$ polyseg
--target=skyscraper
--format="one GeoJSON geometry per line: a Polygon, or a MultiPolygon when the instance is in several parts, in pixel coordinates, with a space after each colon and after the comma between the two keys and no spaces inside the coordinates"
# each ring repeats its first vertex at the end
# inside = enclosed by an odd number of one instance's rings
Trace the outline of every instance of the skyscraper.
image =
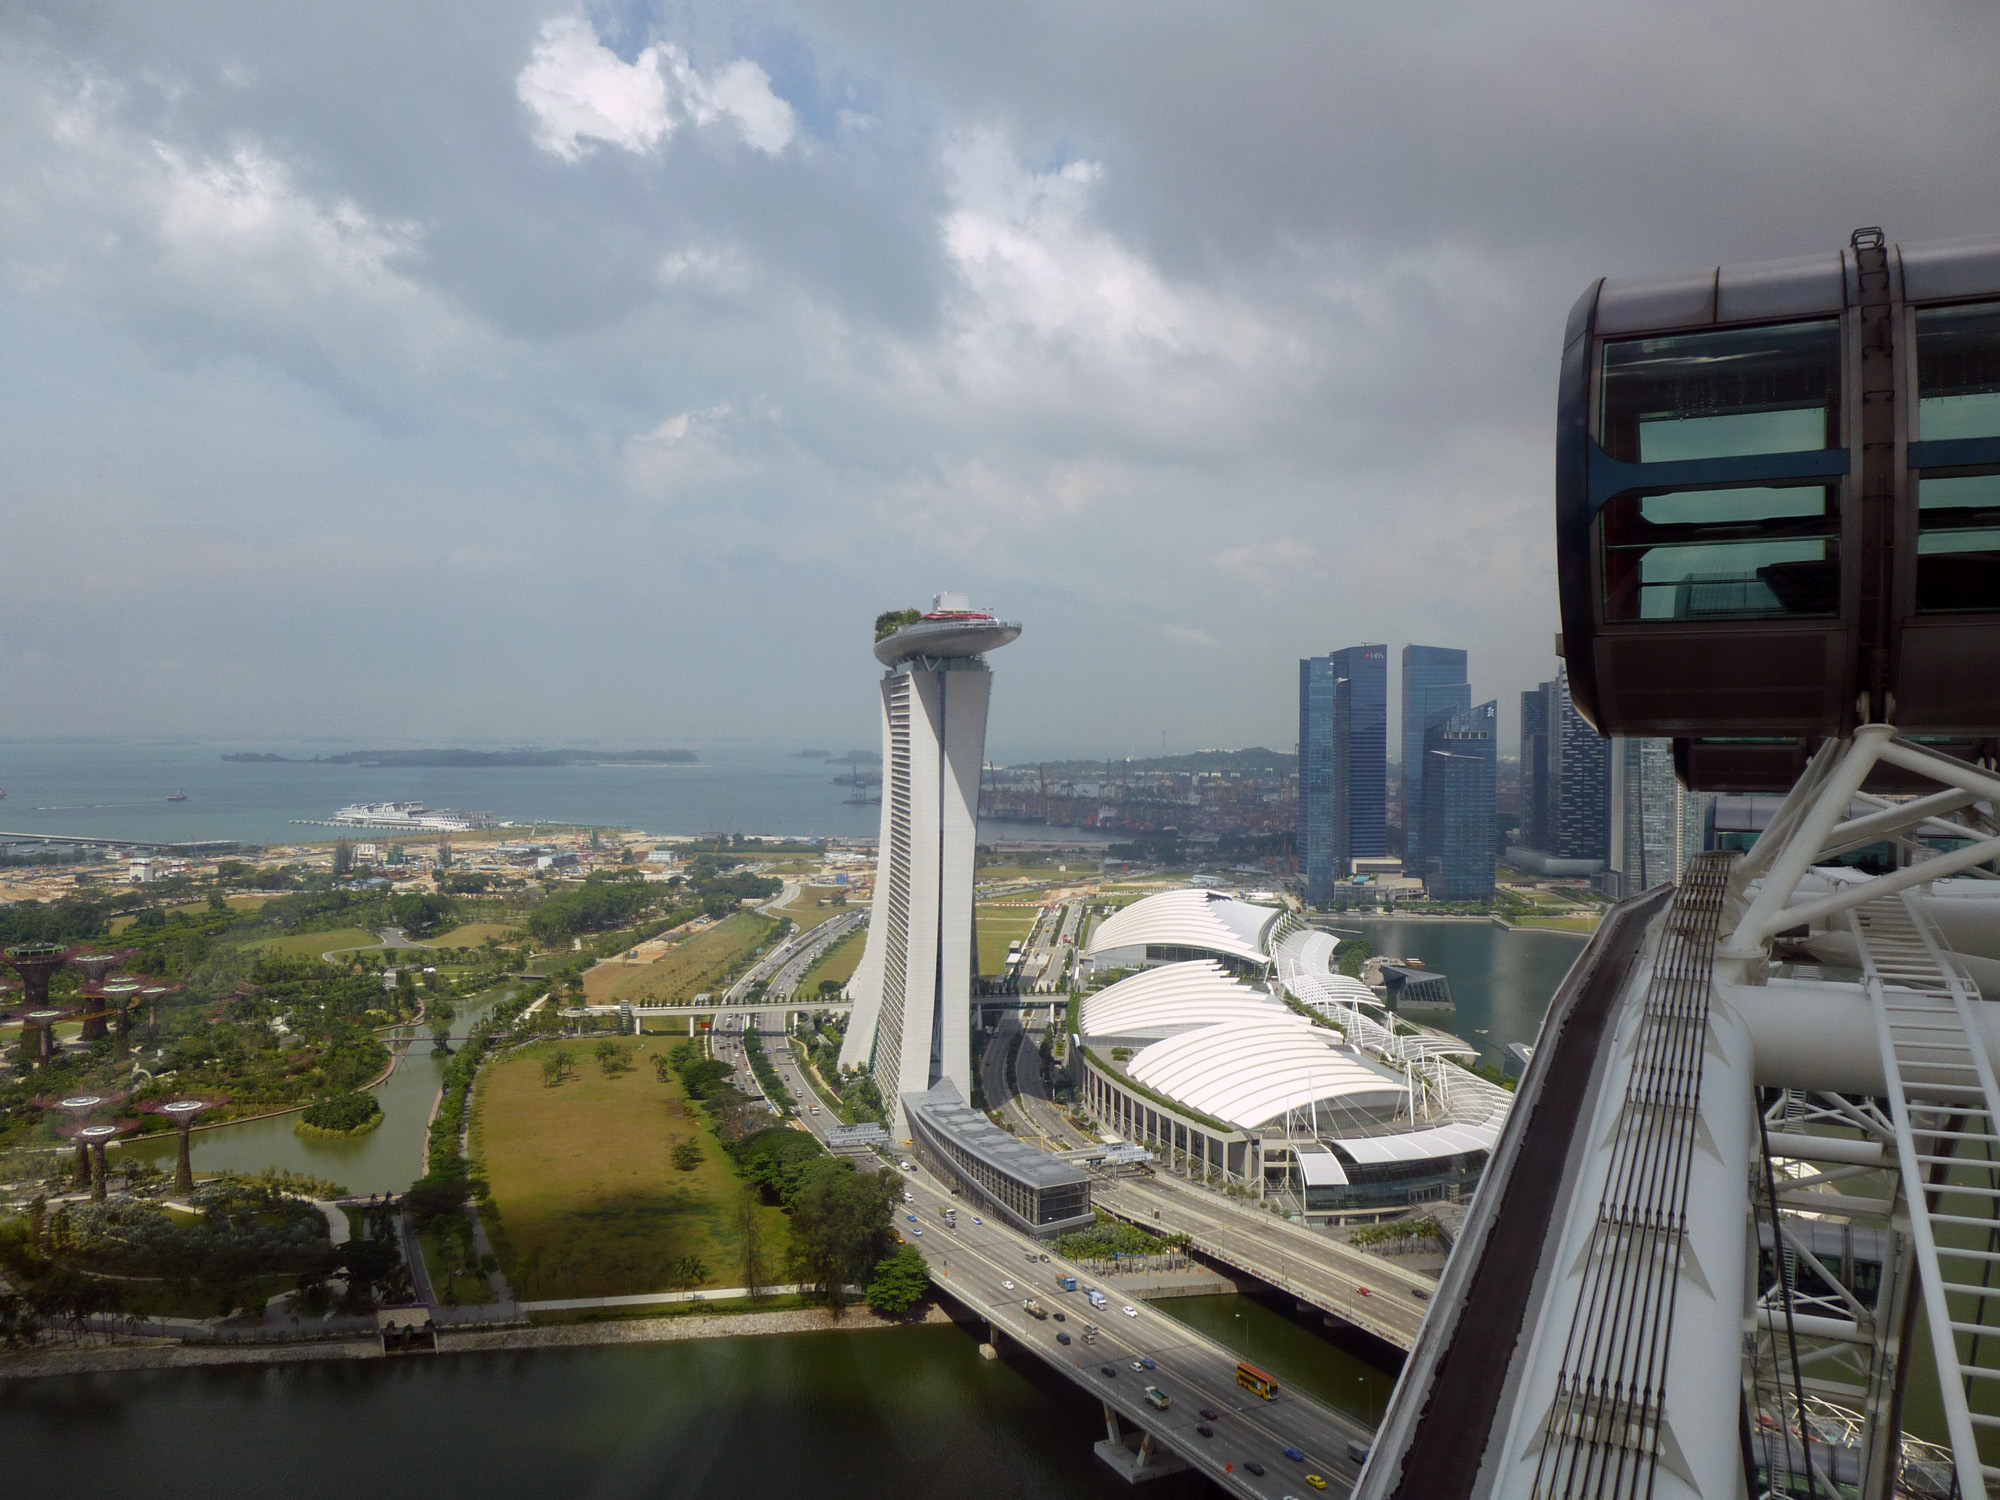
{"type": "Polygon", "coordinates": [[[1680,835],[1680,789],[1675,779],[1671,740],[1654,738],[1620,738],[1613,741],[1613,789],[1611,867],[1619,874],[1618,894],[1628,895],[1677,880],[1683,863],[1678,854],[1680,835]]]}
{"type": "Polygon", "coordinates": [[[1336,678],[1332,657],[1313,657],[1299,661],[1300,681],[1298,747],[1299,780],[1297,853],[1305,881],[1307,903],[1317,906],[1329,901],[1334,876],[1333,725],[1336,678]]]}
{"type": "Polygon", "coordinates": [[[1550,787],[1550,853],[1559,858],[1610,861],[1610,741],[1599,734],[1577,711],[1570,693],[1566,669],[1549,685],[1549,719],[1547,753],[1550,787]]]}
{"type": "Polygon", "coordinates": [[[1425,765],[1425,738],[1428,728],[1470,708],[1471,703],[1465,650],[1408,644],[1402,650],[1401,796],[1400,813],[1404,836],[1406,869],[1422,870],[1425,850],[1422,780],[1425,765]]]}
{"type": "Polygon", "coordinates": [[[1550,812],[1550,769],[1548,761],[1549,704],[1551,683],[1543,683],[1535,689],[1521,693],[1519,766],[1520,788],[1521,841],[1526,848],[1546,851],[1552,843],[1550,812]]]}
{"type": "Polygon", "coordinates": [[[983,654],[1017,639],[1021,627],[972,610],[964,596],[939,594],[929,613],[913,621],[883,617],[874,655],[888,669],[880,682],[884,771],[881,830],[871,916],[864,953],[847,990],[853,1006],[840,1064],[870,1069],[899,1139],[907,1133],[900,1100],[949,1079],[962,1099],[971,1098],[970,991],[977,963],[972,896],[980,784],[991,675],[983,654]]]}
{"type": "Polygon", "coordinates": [[[1496,861],[1495,792],[1497,741],[1497,700],[1452,714],[1428,727],[1424,735],[1421,819],[1424,855],[1420,868],[1427,892],[1433,899],[1479,901],[1490,900],[1494,889],[1496,861]]]}
{"type": "Polygon", "coordinates": [[[1371,644],[1340,649],[1329,655],[1334,674],[1333,753],[1334,862],[1339,873],[1348,873],[1353,859],[1386,855],[1387,644],[1371,644]]]}

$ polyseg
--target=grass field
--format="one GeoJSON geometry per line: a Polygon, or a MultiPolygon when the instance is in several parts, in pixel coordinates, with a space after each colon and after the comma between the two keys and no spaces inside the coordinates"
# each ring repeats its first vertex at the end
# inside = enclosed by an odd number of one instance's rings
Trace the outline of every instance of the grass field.
{"type": "Polygon", "coordinates": [[[749,958],[753,950],[779,930],[776,921],[747,912],[740,912],[684,942],[653,963],[642,967],[600,966],[586,976],[586,994],[593,1003],[628,1000],[670,1004],[685,1001],[702,992],[719,993],[749,958]]]}
{"type": "MultiPolygon", "coordinates": [[[[661,1081],[650,1061],[671,1039],[628,1041],[637,1066],[606,1076],[589,1048],[570,1045],[579,1060],[571,1076],[553,1089],[542,1081],[541,1059],[559,1043],[545,1043],[511,1054],[481,1073],[471,1139],[516,1255],[513,1285],[524,1299],[632,1294],[668,1290],[669,1262],[693,1254],[704,1263],[703,1287],[744,1285],[737,1212],[747,1192],[700,1113],[688,1104],[677,1080],[661,1081]],[[692,1137],[701,1148],[703,1161],[691,1171],[679,1171],[670,1162],[674,1143],[692,1137]]],[[[782,1263],[788,1225],[780,1210],[759,1205],[755,1211],[771,1280],[782,1263]]]]}
{"type": "Polygon", "coordinates": [[[793,903],[774,909],[776,915],[795,921],[802,930],[809,930],[825,922],[855,909],[850,895],[848,904],[834,905],[835,896],[848,894],[845,887],[804,885],[793,903]]]}
{"type": "Polygon", "coordinates": [[[1595,915],[1569,916],[1525,917],[1514,919],[1513,925],[1523,928],[1555,930],[1584,933],[1595,932],[1601,919],[1595,915]]]}
{"type": "Polygon", "coordinates": [[[844,985],[852,976],[863,954],[867,929],[863,927],[841,939],[806,972],[798,986],[797,995],[816,996],[821,981],[832,980],[844,985]]]}
{"type": "Polygon", "coordinates": [[[997,975],[1003,966],[1010,943],[1017,939],[1025,942],[1038,917],[1038,909],[1031,906],[998,906],[981,904],[977,909],[978,967],[980,975],[987,977],[997,975]]]}
{"type": "Polygon", "coordinates": [[[248,945],[256,951],[272,954],[317,956],[334,950],[362,947],[379,947],[381,941],[376,933],[357,928],[344,928],[330,931],[309,933],[264,940],[248,945]]]}
{"type": "Polygon", "coordinates": [[[480,922],[458,927],[423,941],[432,946],[479,948],[489,936],[507,943],[520,937],[519,929],[502,923],[480,922]]]}

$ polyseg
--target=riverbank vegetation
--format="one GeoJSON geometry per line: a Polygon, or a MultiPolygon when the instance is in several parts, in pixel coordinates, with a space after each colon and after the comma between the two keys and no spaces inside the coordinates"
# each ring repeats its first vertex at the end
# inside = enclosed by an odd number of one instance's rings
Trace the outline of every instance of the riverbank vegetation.
{"type": "Polygon", "coordinates": [[[370,1093],[353,1092],[324,1099],[306,1108],[295,1127],[300,1133],[329,1138],[346,1138],[363,1134],[378,1127],[385,1116],[380,1104],[370,1093]]]}

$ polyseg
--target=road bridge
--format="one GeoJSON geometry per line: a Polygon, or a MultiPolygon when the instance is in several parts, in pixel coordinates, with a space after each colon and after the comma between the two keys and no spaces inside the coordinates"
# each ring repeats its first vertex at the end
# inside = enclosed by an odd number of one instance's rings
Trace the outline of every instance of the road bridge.
{"type": "Polygon", "coordinates": [[[1134,1482],[1185,1467],[1244,1500],[1274,1500],[1307,1492],[1306,1474],[1323,1476],[1332,1494],[1350,1490],[1359,1467],[1347,1454],[1350,1442],[1365,1447],[1373,1439],[1369,1426],[1285,1385],[1268,1403],[1236,1383],[1238,1355],[1142,1303],[1113,1303],[1094,1312],[1082,1294],[1058,1291],[1057,1276],[1074,1275],[1084,1287],[1098,1283],[1034,1241],[987,1218],[983,1223],[924,1173],[904,1173],[916,1225],[903,1218],[897,1225],[929,1262],[934,1286],[987,1323],[999,1348],[1010,1341],[1098,1399],[1104,1410],[1108,1437],[1096,1447],[1101,1458],[1134,1482]],[[1030,1298],[1066,1321],[1036,1320],[1021,1305],[1030,1298]],[[1145,1399],[1148,1384],[1164,1392],[1171,1404],[1159,1411],[1145,1399]],[[948,1229],[940,1216],[943,1206],[958,1207],[959,1229],[948,1229]],[[1093,1345],[1081,1342],[1086,1321],[1102,1328],[1093,1345]],[[1132,1370],[1139,1358],[1155,1361],[1152,1369],[1132,1370]],[[1302,1462],[1285,1458],[1287,1447],[1303,1453],[1302,1462]],[[1263,1466],[1261,1477],[1244,1467],[1249,1461],[1263,1466]]]}

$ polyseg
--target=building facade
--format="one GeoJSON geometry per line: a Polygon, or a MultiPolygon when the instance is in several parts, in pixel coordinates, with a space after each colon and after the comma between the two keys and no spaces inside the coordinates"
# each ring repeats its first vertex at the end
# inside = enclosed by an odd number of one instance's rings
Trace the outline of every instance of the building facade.
{"type": "Polygon", "coordinates": [[[1450,901],[1487,901],[1494,892],[1497,847],[1495,822],[1497,737],[1497,700],[1444,717],[1427,728],[1424,738],[1422,812],[1424,862],[1421,868],[1428,896],[1450,901]]]}
{"type": "Polygon", "coordinates": [[[1298,799],[1297,854],[1309,904],[1322,905],[1329,900],[1335,875],[1333,782],[1335,673],[1332,657],[1311,657],[1299,661],[1298,799]]]}
{"type": "Polygon", "coordinates": [[[949,1080],[962,1098],[971,1097],[970,1006],[976,967],[973,896],[979,791],[992,674],[981,652],[1018,636],[1018,628],[970,613],[961,599],[940,594],[930,614],[877,642],[876,655],[888,668],[880,684],[883,748],[882,820],[870,922],[864,953],[847,991],[854,1007],[841,1056],[841,1066],[866,1067],[895,1113],[890,1125],[899,1139],[908,1136],[901,1100],[949,1080]]]}
{"type": "Polygon", "coordinates": [[[1467,652],[1457,649],[1410,644],[1403,647],[1401,663],[1401,771],[1400,814],[1405,843],[1404,858],[1406,868],[1421,871],[1424,867],[1424,804],[1422,794],[1426,732],[1430,727],[1471,708],[1467,652]]]}
{"type": "Polygon", "coordinates": [[[1522,844],[1529,849],[1548,850],[1552,838],[1550,812],[1550,768],[1548,762],[1549,691],[1552,685],[1545,683],[1521,694],[1519,758],[1520,792],[1520,831],[1522,844]]]}
{"type": "Polygon", "coordinates": [[[1597,733],[1575,708],[1565,670],[1550,684],[1547,762],[1550,782],[1550,854],[1566,860],[1610,861],[1610,741],[1597,733]]]}
{"type": "Polygon", "coordinates": [[[1660,738],[1620,738],[1613,741],[1613,788],[1611,869],[1617,873],[1619,895],[1630,895],[1663,883],[1675,883],[1686,862],[1681,853],[1681,790],[1675,778],[1671,740],[1660,738]]]}
{"type": "Polygon", "coordinates": [[[1387,646],[1380,643],[1343,648],[1330,654],[1334,672],[1333,757],[1334,856],[1337,874],[1348,873],[1352,859],[1387,855],[1387,646]]]}
{"type": "Polygon", "coordinates": [[[914,1156],[939,1178],[951,1182],[1024,1234],[1047,1239],[1087,1229],[1094,1223],[1090,1174],[1022,1141],[964,1103],[947,1079],[924,1093],[900,1101],[914,1156]]]}

